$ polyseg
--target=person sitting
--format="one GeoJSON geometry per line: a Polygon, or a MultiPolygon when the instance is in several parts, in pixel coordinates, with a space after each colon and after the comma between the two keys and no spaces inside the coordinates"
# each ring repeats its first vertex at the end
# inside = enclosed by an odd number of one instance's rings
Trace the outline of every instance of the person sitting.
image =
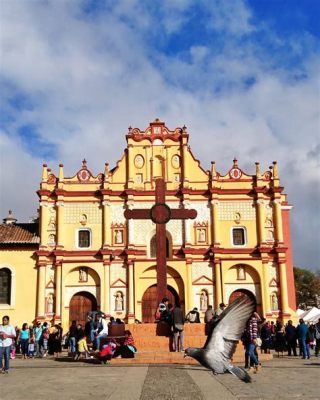
{"type": "Polygon", "coordinates": [[[190,323],[200,323],[200,315],[197,308],[198,307],[194,307],[192,311],[189,312],[186,316],[186,321],[190,323]]]}
{"type": "Polygon", "coordinates": [[[125,338],[123,344],[118,345],[113,355],[114,358],[121,356],[121,358],[134,358],[134,354],[138,351],[137,350],[134,344],[134,340],[132,334],[130,330],[126,330],[125,333],[125,338]]]}
{"type": "Polygon", "coordinates": [[[108,325],[105,319],[104,314],[100,313],[99,312],[96,316],[96,318],[98,322],[98,327],[96,331],[95,345],[97,350],[100,350],[100,346],[101,342],[102,339],[107,337],[108,335],[108,325]]]}
{"type": "Polygon", "coordinates": [[[116,342],[112,339],[111,340],[103,345],[102,346],[101,350],[95,353],[95,357],[99,360],[101,364],[105,364],[108,362],[107,361],[111,360],[113,355],[115,351],[117,346],[116,342]]]}

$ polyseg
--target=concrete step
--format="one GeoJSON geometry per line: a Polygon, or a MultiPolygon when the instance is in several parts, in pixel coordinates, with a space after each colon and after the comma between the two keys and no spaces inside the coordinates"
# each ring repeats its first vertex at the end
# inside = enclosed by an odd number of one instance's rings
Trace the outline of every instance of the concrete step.
{"type": "MultiPolygon", "coordinates": [[[[138,337],[159,336],[165,336],[170,334],[171,330],[167,324],[163,323],[145,323],[141,324],[126,324],[126,329],[131,331],[134,338],[138,337]]],[[[194,324],[186,323],[184,326],[185,335],[196,336],[205,336],[205,324],[194,324]]]]}

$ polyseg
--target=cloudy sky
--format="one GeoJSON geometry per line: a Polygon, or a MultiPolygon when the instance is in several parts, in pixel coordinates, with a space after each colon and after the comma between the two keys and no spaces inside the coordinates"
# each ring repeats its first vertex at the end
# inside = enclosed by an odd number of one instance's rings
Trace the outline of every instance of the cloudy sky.
{"type": "Polygon", "coordinates": [[[4,218],[11,207],[20,221],[26,221],[37,213],[38,201],[36,194],[44,161],[57,173],[59,162],[65,163],[65,175],[71,176],[78,170],[84,157],[93,173],[103,172],[105,161],[113,167],[126,145],[125,136],[129,125],[143,129],[157,117],[165,121],[169,128],[186,125],[189,131],[191,148],[206,170],[210,168],[210,161],[215,160],[219,172],[225,174],[231,166],[233,157],[237,156],[241,169],[254,174],[254,161],[259,161],[265,171],[274,160],[278,160],[280,178],[293,208],[291,218],[295,265],[317,270],[320,266],[320,220],[319,47],[320,2],[316,0],[121,0],[116,1],[64,0],[0,0],[0,39],[1,43],[0,94],[1,119],[0,128],[1,164],[0,217],[4,218]]]}

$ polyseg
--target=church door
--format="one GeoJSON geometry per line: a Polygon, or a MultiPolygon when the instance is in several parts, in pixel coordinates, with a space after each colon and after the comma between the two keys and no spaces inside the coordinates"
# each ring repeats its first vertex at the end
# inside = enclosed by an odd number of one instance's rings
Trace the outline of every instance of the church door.
{"type": "MultiPolygon", "coordinates": [[[[158,305],[157,298],[157,286],[153,285],[146,290],[142,298],[142,323],[151,323],[155,322],[155,313],[157,309],[158,305]]],[[[166,296],[171,304],[175,305],[176,301],[178,301],[179,297],[176,291],[171,287],[167,285],[166,296]]]]}
{"type": "MultiPolygon", "coordinates": [[[[236,300],[237,298],[245,296],[250,298],[254,300],[256,304],[257,304],[255,295],[251,292],[249,290],[243,289],[239,289],[233,292],[232,292],[229,298],[229,304],[230,304],[236,300]]],[[[259,314],[261,310],[259,309],[262,307],[257,307],[257,311],[259,314]]]]}
{"type": "Polygon", "coordinates": [[[69,319],[70,325],[73,320],[75,320],[84,327],[86,321],[88,312],[93,311],[97,311],[97,302],[94,296],[87,292],[79,292],[74,295],[71,299],[69,309],[69,319]]]}

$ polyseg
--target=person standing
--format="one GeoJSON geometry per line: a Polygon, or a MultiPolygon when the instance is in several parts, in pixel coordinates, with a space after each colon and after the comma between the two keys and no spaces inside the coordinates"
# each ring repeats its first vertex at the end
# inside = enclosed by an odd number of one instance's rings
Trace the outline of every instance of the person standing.
{"type": "Polygon", "coordinates": [[[95,316],[98,318],[98,324],[97,335],[95,339],[96,343],[96,349],[99,350],[100,350],[101,341],[102,339],[107,337],[108,335],[108,325],[104,315],[105,314],[99,313],[95,316]]]}
{"type": "Polygon", "coordinates": [[[318,321],[315,325],[315,335],[316,343],[315,352],[315,356],[317,357],[319,356],[320,348],[320,317],[318,321]]]}
{"type": "Polygon", "coordinates": [[[302,318],[299,320],[299,324],[297,328],[297,334],[299,341],[299,345],[301,346],[302,354],[302,358],[305,359],[310,359],[310,353],[309,344],[307,339],[308,333],[308,327],[305,323],[303,319],[302,318]]]}
{"type": "Polygon", "coordinates": [[[4,316],[2,319],[2,323],[0,326],[0,352],[1,368],[1,372],[4,373],[8,373],[9,369],[10,351],[12,343],[12,339],[16,338],[16,334],[15,330],[13,326],[9,324],[9,316],[4,316]],[[3,362],[3,357],[4,359],[4,365],[3,362]]]}
{"type": "Polygon", "coordinates": [[[289,320],[287,325],[285,328],[285,336],[287,344],[288,350],[288,356],[291,356],[293,353],[293,356],[297,356],[296,348],[297,334],[295,326],[293,326],[293,324],[292,320],[289,320]]]}
{"type": "Polygon", "coordinates": [[[172,322],[174,337],[174,349],[176,352],[180,351],[184,351],[184,323],[185,319],[182,311],[180,307],[180,303],[178,302],[177,301],[176,305],[172,311],[172,322]]]}
{"type": "Polygon", "coordinates": [[[27,322],[22,325],[22,328],[19,334],[18,341],[20,341],[21,351],[24,360],[25,358],[26,360],[28,353],[29,335],[29,330],[27,322]]]}
{"type": "Polygon", "coordinates": [[[219,307],[215,312],[214,317],[217,317],[223,312],[226,307],[227,306],[223,303],[221,303],[220,302],[219,307]]]}
{"type": "Polygon", "coordinates": [[[39,358],[42,356],[41,351],[42,330],[41,322],[39,320],[36,324],[36,326],[33,331],[34,332],[35,344],[35,356],[39,358]]]}
{"type": "Polygon", "coordinates": [[[256,348],[256,344],[258,335],[258,322],[260,319],[257,313],[255,311],[247,323],[246,331],[247,339],[245,343],[246,349],[246,354],[249,360],[249,369],[252,362],[254,368],[254,372],[257,373],[260,367],[258,359],[255,352],[256,348]]]}
{"type": "Polygon", "coordinates": [[[69,336],[68,334],[69,339],[70,351],[71,353],[75,353],[76,351],[76,345],[78,333],[77,324],[76,320],[73,320],[69,329],[69,336]]]}

